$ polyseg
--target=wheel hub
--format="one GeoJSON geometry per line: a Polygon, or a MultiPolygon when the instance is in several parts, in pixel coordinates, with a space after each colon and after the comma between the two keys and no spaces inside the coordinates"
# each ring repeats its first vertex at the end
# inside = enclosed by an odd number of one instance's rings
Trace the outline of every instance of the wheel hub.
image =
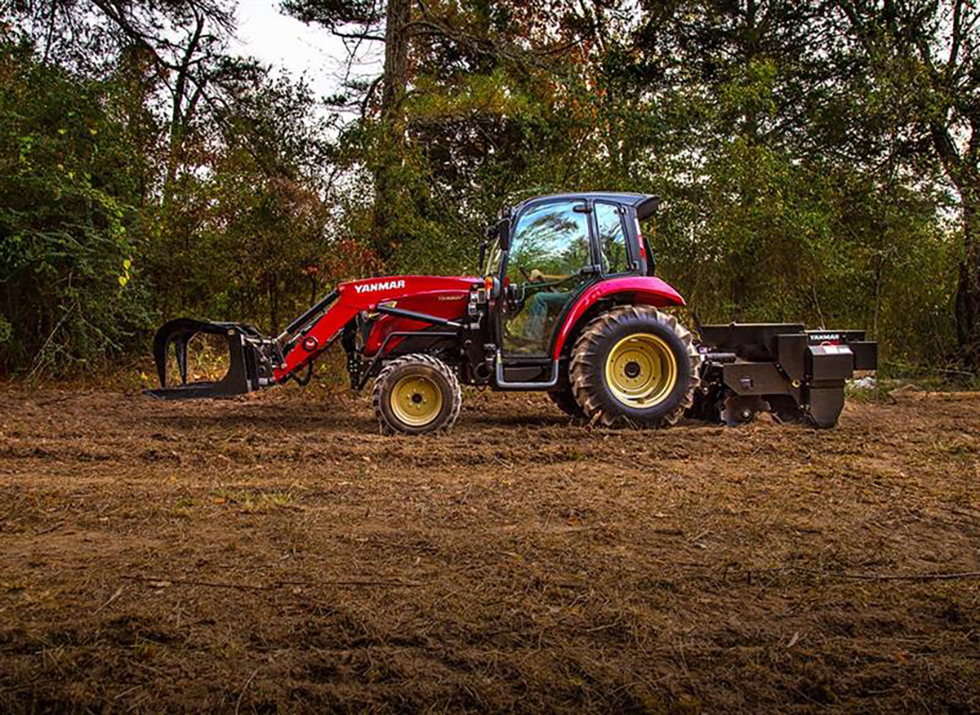
{"type": "Polygon", "coordinates": [[[607,358],[605,374],[607,385],[616,399],[629,406],[646,409],[661,403],[671,394],[677,382],[678,371],[676,358],[666,341],[658,336],[646,333],[639,333],[623,338],[612,347],[607,358]]]}
{"type": "Polygon", "coordinates": [[[391,393],[390,406],[392,411],[399,420],[414,427],[423,426],[433,421],[439,414],[442,408],[443,402],[442,394],[437,385],[431,378],[421,375],[410,375],[403,378],[396,383],[391,393]]]}

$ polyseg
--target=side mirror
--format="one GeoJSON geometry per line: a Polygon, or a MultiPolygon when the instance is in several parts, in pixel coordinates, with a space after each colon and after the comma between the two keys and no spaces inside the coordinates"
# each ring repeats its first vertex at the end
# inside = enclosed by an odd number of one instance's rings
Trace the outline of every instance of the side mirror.
{"type": "Polygon", "coordinates": [[[481,272],[484,270],[486,262],[486,258],[488,247],[488,241],[482,241],[479,247],[479,250],[477,267],[477,271],[481,272]]]}
{"type": "Polygon", "coordinates": [[[496,227],[497,231],[499,244],[502,251],[509,251],[510,247],[510,237],[511,222],[509,218],[504,218],[499,221],[496,227]]]}

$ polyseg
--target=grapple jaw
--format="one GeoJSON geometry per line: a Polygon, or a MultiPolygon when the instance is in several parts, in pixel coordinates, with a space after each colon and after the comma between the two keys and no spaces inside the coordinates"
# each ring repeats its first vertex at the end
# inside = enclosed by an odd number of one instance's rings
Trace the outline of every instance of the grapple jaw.
{"type": "Polygon", "coordinates": [[[245,324],[222,322],[205,322],[187,318],[180,318],[168,322],[158,330],[154,338],[153,348],[160,388],[148,390],[147,394],[160,399],[187,399],[207,397],[227,397],[246,393],[270,384],[275,363],[281,360],[281,353],[276,342],[265,338],[252,326],[245,324]],[[226,340],[230,366],[224,377],[217,381],[187,382],[187,353],[188,345],[194,337],[201,333],[222,336],[226,340]],[[167,368],[168,352],[172,343],[180,381],[177,385],[168,382],[167,368]]]}

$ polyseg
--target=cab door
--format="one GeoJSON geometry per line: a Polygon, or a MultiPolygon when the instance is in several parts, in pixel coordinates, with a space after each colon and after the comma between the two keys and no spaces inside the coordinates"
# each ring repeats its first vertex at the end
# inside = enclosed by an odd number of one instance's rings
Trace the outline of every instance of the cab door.
{"type": "Polygon", "coordinates": [[[589,206],[585,200],[560,199],[529,205],[517,218],[512,232],[505,274],[503,278],[504,298],[500,313],[500,329],[504,356],[547,358],[560,316],[588,284],[594,281],[599,271],[591,240],[589,206]]]}

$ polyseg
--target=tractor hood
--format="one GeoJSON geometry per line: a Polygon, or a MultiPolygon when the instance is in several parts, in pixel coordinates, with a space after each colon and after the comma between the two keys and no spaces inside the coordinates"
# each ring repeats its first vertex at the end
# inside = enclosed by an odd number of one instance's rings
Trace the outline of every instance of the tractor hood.
{"type": "MultiPolygon", "coordinates": [[[[373,278],[344,283],[339,286],[340,304],[357,310],[372,312],[382,303],[387,307],[448,320],[460,320],[466,316],[469,296],[472,288],[482,286],[481,279],[468,277],[448,277],[411,275],[373,278]]],[[[431,327],[428,323],[412,319],[406,315],[379,315],[373,317],[373,326],[364,344],[364,354],[368,356],[376,354],[391,333],[420,331],[431,327]]],[[[388,346],[393,348],[402,338],[396,337],[388,346]]]]}

